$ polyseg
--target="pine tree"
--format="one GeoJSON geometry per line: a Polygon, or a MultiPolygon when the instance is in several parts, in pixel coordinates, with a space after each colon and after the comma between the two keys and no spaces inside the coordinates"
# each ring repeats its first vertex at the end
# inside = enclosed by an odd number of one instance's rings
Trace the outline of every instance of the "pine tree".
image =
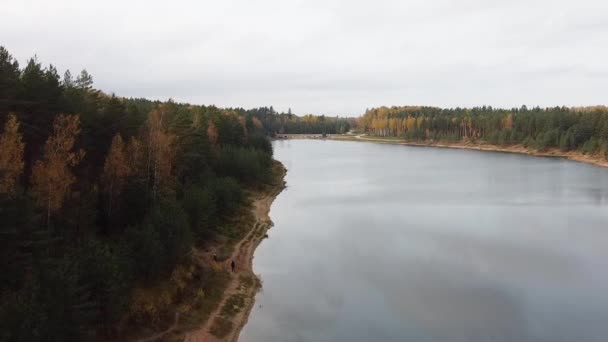
{"type": "Polygon", "coordinates": [[[21,81],[23,89],[23,99],[30,101],[39,101],[44,98],[45,90],[45,72],[42,67],[42,66],[38,61],[36,56],[35,56],[29,60],[27,65],[23,71],[21,75],[21,81]]]}
{"type": "Polygon", "coordinates": [[[19,64],[3,46],[0,46],[0,100],[14,100],[19,93],[20,81],[20,75],[19,64]]]}
{"type": "Polygon", "coordinates": [[[75,81],[75,86],[78,88],[82,90],[88,90],[92,88],[93,83],[93,79],[92,75],[89,74],[86,69],[83,69],[75,81]]]}
{"type": "Polygon", "coordinates": [[[71,73],[70,70],[66,70],[63,78],[62,85],[67,89],[74,87],[74,81],[71,73]]]}

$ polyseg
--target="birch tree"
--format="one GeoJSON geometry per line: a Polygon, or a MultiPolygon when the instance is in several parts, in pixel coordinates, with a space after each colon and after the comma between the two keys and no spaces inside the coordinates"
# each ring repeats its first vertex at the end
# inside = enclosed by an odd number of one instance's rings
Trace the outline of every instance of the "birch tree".
{"type": "Polygon", "coordinates": [[[111,217],[114,199],[115,196],[119,196],[122,191],[125,182],[131,171],[129,166],[126,146],[120,134],[116,134],[113,139],[110,149],[104,164],[104,169],[103,180],[105,191],[108,197],[108,217],[111,217]]]}
{"type": "Polygon", "coordinates": [[[53,126],[53,133],[48,139],[45,145],[43,158],[35,163],[32,173],[32,188],[34,196],[39,206],[46,208],[47,214],[47,227],[50,223],[50,219],[52,214],[62,207],[65,200],[69,194],[76,179],[72,171],[73,167],[79,164],[85,154],[82,150],[74,151],[74,147],[77,137],[81,130],[79,117],[76,115],[70,115],[60,114],[55,120],[53,126]]]}

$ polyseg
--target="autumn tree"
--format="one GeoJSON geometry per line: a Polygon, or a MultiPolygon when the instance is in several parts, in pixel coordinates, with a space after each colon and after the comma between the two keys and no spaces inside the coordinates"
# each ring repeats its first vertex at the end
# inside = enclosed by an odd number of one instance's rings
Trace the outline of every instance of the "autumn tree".
{"type": "Polygon", "coordinates": [[[6,195],[12,197],[19,182],[19,178],[23,172],[24,164],[23,158],[24,150],[24,144],[22,141],[22,136],[19,130],[19,123],[14,113],[10,114],[5,124],[4,130],[0,138],[0,195],[6,195]]]}
{"type": "Polygon", "coordinates": [[[245,138],[247,138],[248,134],[246,123],[246,118],[243,116],[239,116],[238,118],[239,122],[242,127],[245,138]]]}
{"type": "Polygon", "coordinates": [[[264,128],[262,123],[258,118],[254,117],[252,120],[253,124],[256,129],[262,129],[264,128]]]}
{"type": "Polygon", "coordinates": [[[154,146],[153,180],[153,197],[155,198],[159,191],[164,192],[171,190],[173,187],[173,178],[172,171],[175,158],[174,144],[175,140],[175,136],[161,131],[156,133],[153,137],[152,145],[154,146]]]}
{"type": "Polygon", "coordinates": [[[175,158],[175,153],[174,149],[175,135],[168,133],[163,124],[163,120],[165,115],[165,111],[162,107],[150,112],[148,120],[148,166],[149,178],[152,183],[152,196],[155,200],[158,193],[170,190],[173,182],[172,171],[175,158]]]}
{"type": "Polygon", "coordinates": [[[210,143],[214,146],[217,144],[219,135],[218,130],[212,119],[210,118],[208,122],[207,135],[210,143]]]}
{"type": "Polygon", "coordinates": [[[104,170],[103,177],[104,189],[108,197],[108,217],[111,217],[114,197],[120,195],[125,181],[130,172],[129,159],[127,155],[127,148],[120,134],[116,134],[112,140],[112,143],[104,164],[104,170]]]}
{"type": "Polygon", "coordinates": [[[84,150],[74,151],[74,146],[81,129],[79,117],[76,115],[59,114],[55,120],[53,126],[53,133],[46,142],[44,149],[44,154],[43,158],[35,163],[32,173],[32,188],[34,196],[39,206],[46,207],[47,213],[47,226],[49,225],[51,214],[61,208],[66,198],[69,194],[72,186],[76,179],[71,169],[80,162],[84,156],[84,150]]]}
{"type": "Polygon", "coordinates": [[[141,141],[135,137],[131,137],[126,147],[127,153],[128,162],[130,169],[131,174],[142,178],[145,177],[145,164],[145,152],[144,147],[141,141]]]}
{"type": "Polygon", "coordinates": [[[503,124],[504,128],[507,129],[512,129],[513,127],[513,116],[510,112],[504,119],[503,124]]]}

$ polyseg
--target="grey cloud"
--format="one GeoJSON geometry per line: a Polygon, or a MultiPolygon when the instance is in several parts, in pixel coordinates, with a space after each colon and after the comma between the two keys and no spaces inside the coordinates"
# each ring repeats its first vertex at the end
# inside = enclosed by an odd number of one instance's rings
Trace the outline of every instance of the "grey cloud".
{"type": "Polygon", "coordinates": [[[344,0],[250,1],[126,1],[111,0],[103,2],[64,0],[58,1],[24,0],[0,5],[0,41],[23,63],[36,52],[41,61],[77,71],[85,66],[94,76],[97,87],[124,96],[138,96],[231,106],[273,105],[282,111],[290,107],[297,113],[357,115],[370,106],[408,104],[447,106],[466,106],[487,104],[509,107],[522,105],[587,105],[605,103],[605,90],[608,85],[608,26],[604,19],[608,14],[608,3],[601,0],[568,1],[564,0],[500,1],[465,0],[349,1],[344,0]]]}

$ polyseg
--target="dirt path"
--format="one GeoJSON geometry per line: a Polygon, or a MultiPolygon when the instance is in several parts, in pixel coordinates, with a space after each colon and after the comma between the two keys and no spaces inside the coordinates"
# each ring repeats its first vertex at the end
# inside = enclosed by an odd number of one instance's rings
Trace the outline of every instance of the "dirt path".
{"type": "Polygon", "coordinates": [[[237,341],[241,330],[246,323],[255,299],[255,295],[258,289],[257,283],[259,282],[252,269],[252,262],[255,249],[264,238],[267,231],[272,225],[269,215],[271,204],[284,187],[283,177],[286,169],[282,169],[283,173],[280,177],[280,184],[264,195],[254,199],[252,209],[255,219],[253,227],[245,237],[235,245],[233,253],[226,261],[226,267],[230,269],[230,263],[233,259],[236,265],[228,285],[218,306],[210,315],[206,322],[199,328],[186,334],[184,342],[206,342],[237,341]]]}

